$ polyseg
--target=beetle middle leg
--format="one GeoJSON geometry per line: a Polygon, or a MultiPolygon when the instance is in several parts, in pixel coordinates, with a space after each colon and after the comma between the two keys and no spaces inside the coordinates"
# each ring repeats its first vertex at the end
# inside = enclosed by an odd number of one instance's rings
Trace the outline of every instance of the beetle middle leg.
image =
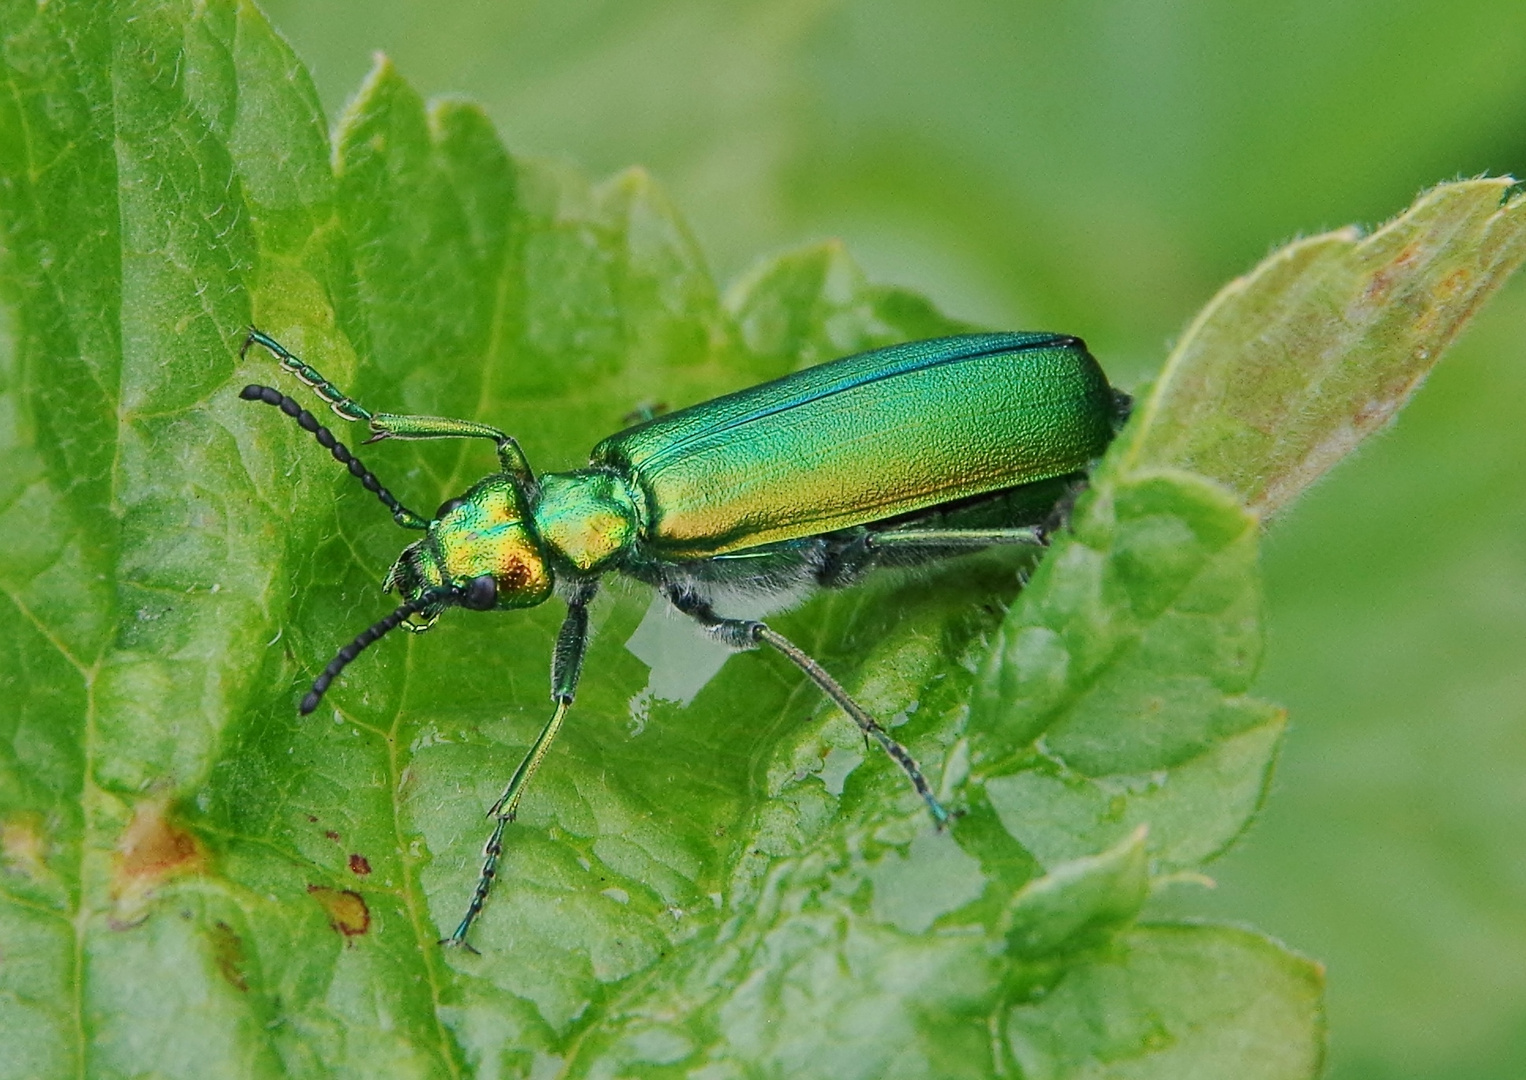
{"type": "Polygon", "coordinates": [[[816,583],[823,588],[844,588],[855,584],[875,566],[919,564],[928,560],[962,554],[993,546],[1004,545],[1043,547],[1048,545],[1048,530],[1042,525],[1004,528],[960,528],[875,530],[863,529],[856,534],[832,544],[825,552],[815,572],[816,583]]]}
{"type": "Polygon", "coordinates": [[[543,761],[562,725],[574,699],[588,642],[588,606],[597,591],[597,578],[580,584],[568,601],[568,611],[558,636],[553,656],[552,683],[553,715],[532,744],[500,796],[485,815],[494,819],[494,828],[483,850],[484,858],[477,884],[465,914],[453,933],[440,943],[474,949],[465,941],[469,928],[482,911],[495,878],[502,853],[502,840],[508,824],[514,821],[524,791],[543,761]]]}
{"type": "Polygon", "coordinates": [[[1042,526],[1029,526],[1020,528],[900,530],[868,533],[866,539],[869,551],[914,551],[918,549],[973,549],[999,545],[1046,547],[1049,543],[1047,532],[1042,526]]]}
{"type": "Polygon", "coordinates": [[[763,643],[778,651],[805,674],[822,692],[847,713],[868,737],[872,737],[899,764],[930,811],[938,828],[944,828],[951,816],[933,793],[919,766],[906,748],[896,740],[816,661],[786,638],[758,620],[726,618],[717,614],[707,600],[681,585],[669,584],[663,587],[664,595],[678,610],[692,617],[733,648],[752,649],[763,643]]]}

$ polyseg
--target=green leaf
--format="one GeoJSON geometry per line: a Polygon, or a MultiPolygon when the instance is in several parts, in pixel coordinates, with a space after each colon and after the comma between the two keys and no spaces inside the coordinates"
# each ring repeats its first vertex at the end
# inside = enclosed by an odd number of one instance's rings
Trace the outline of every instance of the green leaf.
{"type": "Polygon", "coordinates": [[[1217,486],[1188,474],[1144,473],[1119,482],[1115,468],[1104,468],[1074,515],[1071,532],[1054,547],[998,633],[977,685],[970,725],[976,776],[1008,833],[1045,866],[1100,851],[1148,823],[1150,848],[1166,868],[1193,867],[1223,850],[1244,827],[1263,796],[1284,722],[1280,710],[1246,697],[1262,653],[1255,519],[1217,486]]]}
{"type": "Polygon", "coordinates": [[[1026,958],[1039,958],[1084,944],[1133,920],[1149,896],[1149,878],[1145,839],[1147,828],[1142,826],[1122,842],[1098,855],[1079,858],[1056,867],[1052,872],[1027,884],[1015,894],[1002,921],[1011,954],[1026,958]]]}
{"type": "Polygon", "coordinates": [[[1319,1074],[1322,1056],[1318,1043],[1309,1038],[1310,1015],[1318,1017],[1322,975],[1317,965],[1290,955],[1276,943],[1246,930],[1190,925],[1143,926],[1121,937],[1111,952],[1073,970],[1056,991],[1012,1008],[1005,1034],[1025,1079],[1104,1078],[1127,1080],[1235,1077],[1247,1080],[1319,1074]]]}
{"type": "Polygon", "coordinates": [[[1186,468],[1224,483],[1256,512],[1272,515],[1395,415],[1478,309],[1526,259],[1526,199],[1506,177],[1443,184],[1422,195],[1408,211],[1367,236],[1353,226],[1291,243],[1227,286],[1198,315],[1172,353],[1154,391],[1138,411],[1128,458],[1129,466],[1186,468]]]}
{"type": "MultiPolygon", "coordinates": [[[[686,228],[648,176],[633,170],[602,184],[507,154],[479,109],[456,101],[427,105],[383,59],[328,138],[307,74],[247,2],[75,2],[0,9],[0,59],[11,93],[0,98],[0,510],[9,555],[0,568],[0,990],[0,1076],[539,1075],[865,1076],[1312,1075],[1319,1057],[1318,972],[1279,946],[1237,930],[1136,923],[1151,888],[1212,858],[1243,829],[1264,796],[1283,715],[1248,696],[1261,650],[1256,519],[1223,484],[1242,473],[1201,468],[1197,425],[1216,377],[1177,363],[1041,563],[999,550],[817,598],[776,621],[898,732],[963,818],[938,834],[898,769],[774,655],[734,656],[713,679],[688,629],[650,614],[644,589],[614,582],[594,608],[595,638],[574,715],[523,805],[471,954],[441,950],[475,883],[486,809],[548,713],[546,673],[559,611],[445,618],[429,635],[387,638],[347,672],[317,715],[299,722],[294,703],[337,646],[386,610],[380,582],[408,536],[293,423],[237,397],[246,381],[296,386],[263,354],[237,354],[253,321],[371,408],[480,418],[514,432],[539,470],[573,467],[636,406],[686,404],[862,348],[962,329],[912,293],[870,285],[839,244],[826,243],[765,262],[722,297],[686,228]],[[640,626],[654,664],[626,648],[640,626]],[[654,692],[684,683],[687,706],[654,692]]],[[[391,491],[425,512],[493,468],[485,447],[393,441],[363,451],[391,491]]],[[[1319,456],[1244,447],[1225,452],[1250,476],[1319,456]]],[[[1200,353],[1238,373],[1234,349],[1200,353]]]]}

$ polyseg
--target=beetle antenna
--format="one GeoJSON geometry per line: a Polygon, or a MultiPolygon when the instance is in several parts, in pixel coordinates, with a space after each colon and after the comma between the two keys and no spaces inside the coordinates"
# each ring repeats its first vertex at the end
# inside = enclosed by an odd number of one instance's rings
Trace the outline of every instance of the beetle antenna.
{"type": "Polygon", "coordinates": [[[299,426],[314,435],[315,439],[369,491],[376,495],[401,527],[420,529],[427,528],[428,520],[401,504],[392,494],[358,458],[307,410],[291,397],[272,387],[250,383],[238,395],[245,400],[261,402],[277,408],[296,421],[299,426]]]}
{"type": "Polygon", "coordinates": [[[370,626],[338,651],[315,680],[299,706],[299,713],[306,716],[316,709],[333,680],[368,647],[412,616],[435,604],[454,599],[458,596],[457,590],[444,586],[425,590],[418,598],[404,602],[391,613],[370,626]]]}

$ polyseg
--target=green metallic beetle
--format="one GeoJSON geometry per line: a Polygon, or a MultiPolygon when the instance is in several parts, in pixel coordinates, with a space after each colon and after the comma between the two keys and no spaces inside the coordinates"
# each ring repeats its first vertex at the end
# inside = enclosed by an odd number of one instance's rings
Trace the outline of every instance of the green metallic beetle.
{"type": "Polygon", "coordinates": [[[804,586],[842,587],[875,566],[912,564],[998,544],[1041,545],[1127,416],[1131,399],[1113,389],[1079,338],[1049,333],[969,334],[886,347],[841,359],[638,424],[597,444],[586,468],[536,477],[512,436],[471,420],[369,412],[266,334],[252,329],[239,355],[260,344],[344,419],[368,424],[370,439],[487,438],[496,444],[501,469],[443,504],[430,520],[406,508],[309,412],[275,388],[249,384],[240,397],[278,407],[308,431],[391,511],[398,525],[425,533],[402,552],[385,581],[405,602],[337,652],[300,704],[301,714],[313,712],[335,677],[365,648],[399,625],[422,632],[452,605],[478,611],[533,607],[559,593],[569,607],[551,658],[553,714],[487,814],[494,822],[479,879],[465,915],[446,943],[463,946],[496,876],[504,832],[573,702],[588,638],[588,608],[603,573],[620,572],[652,585],[673,605],[735,650],[767,645],[787,657],[899,763],[941,829],[949,818],[911,756],[819,664],[760,620],[727,618],[713,607],[727,591],[794,594],[804,586]]]}

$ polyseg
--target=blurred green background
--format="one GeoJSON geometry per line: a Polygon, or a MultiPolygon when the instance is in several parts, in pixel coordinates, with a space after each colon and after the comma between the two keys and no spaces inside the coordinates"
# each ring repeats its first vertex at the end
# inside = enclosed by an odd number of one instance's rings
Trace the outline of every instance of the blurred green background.
{"type": "MultiPolygon", "coordinates": [[[[874,279],[921,288],[950,313],[994,326],[1078,332],[1125,386],[1148,379],[1183,325],[1220,285],[1287,238],[1351,222],[1380,223],[1431,182],[1486,172],[1526,174],[1526,3],[1436,0],[1063,2],[860,0],[449,0],[266,0],[265,8],[313,70],[328,109],[336,114],[381,48],[425,94],[462,93],[483,101],[512,151],[563,158],[596,175],[643,163],[669,187],[723,281],[763,254],[825,236],[842,236],[874,279]]],[[[1526,1077],[1526,394],[1526,279],[1495,300],[1398,423],[1271,528],[1266,556],[1271,634],[1261,693],[1289,706],[1295,721],[1268,809],[1241,845],[1216,865],[1217,891],[1180,890],[1159,909],[1244,918],[1328,963],[1331,1078],[1526,1077]]]]}

